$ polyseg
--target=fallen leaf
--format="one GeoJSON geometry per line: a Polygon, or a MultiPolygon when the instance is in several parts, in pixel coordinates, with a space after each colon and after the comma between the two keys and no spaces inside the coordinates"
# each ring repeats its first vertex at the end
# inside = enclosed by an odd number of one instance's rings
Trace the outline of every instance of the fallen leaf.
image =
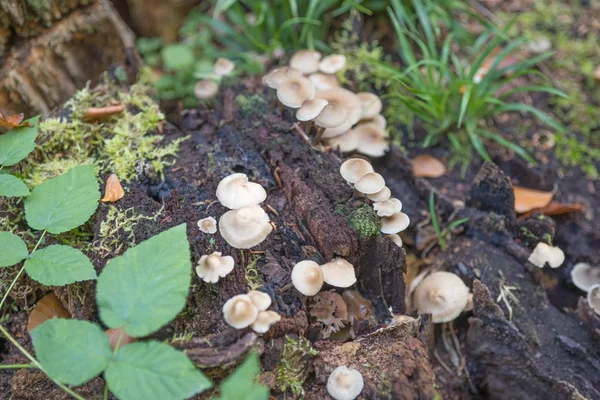
{"type": "Polygon", "coordinates": [[[115,202],[119,200],[124,197],[125,192],[116,174],[111,174],[107,180],[106,185],[105,194],[101,201],[104,202],[115,202]]]}
{"type": "Polygon", "coordinates": [[[122,333],[123,336],[119,345],[119,349],[126,345],[135,342],[139,339],[129,336],[125,331],[124,333],[123,328],[111,328],[105,331],[105,332],[109,339],[110,344],[112,349],[114,350],[122,333]]]}
{"type": "Polygon", "coordinates": [[[517,186],[513,186],[515,201],[515,211],[518,213],[523,213],[531,211],[531,210],[548,206],[552,200],[555,193],[555,189],[551,192],[546,192],[538,190],[517,186]]]}
{"type": "Polygon", "coordinates": [[[414,176],[416,177],[437,178],[443,176],[447,173],[447,169],[445,165],[438,159],[428,154],[422,154],[418,155],[412,159],[414,176]]]}
{"type": "MultiPolygon", "coordinates": [[[[503,50],[501,47],[497,47],[488,57],[486,57],[477,71],[474,77],[474,81],[478,83],[483,80],[495,62],[498,56],[503,50]]],[[[496,67],[496,70],[501,70],[515,64],[519,62],[520,60],[514,56],[509,54],[502,58],[496,67]]],[[[509,77],[512,72],[508,72],[504,74],[509,77]]]]}
{"type": "Polygon", "coordinates": [[[120,105],[109,106],[96,108],[92,107],[88,109],[85,113],[82,118],[83,120],[88,122],[105,120],[111,116],[122,112],[126,109],[125,105],[120,104],[120,105]]]}
{"type": "Polygon", "coordinates": [[[29,316],[27,330],[29,332],[39,325],[48,320],[58,318],[70,318],[69,314],[65,309],[63,305],[53,291],[37,302],[29,316]]]}
{"type": "Polygon", "coordinates": [[[22,122],[24,118],[24,114],[17,114],[10,116],[4,117],[1,112],[0,115],[0,127],[14,128],[24,126],[34,126],[29,122],[22,123],[24,122],[22,122]]]}
{"type": "Polygon", "coordinates": [[[536,212],[542,214],[550,216],[553,215],[560,215],[575,212],[580,212],[585,211],[585,207],[583,204],[573,203],[563,203],[552,201],[549,204],[543,207],[537,208],[527,212],[520,217],[520,219],[526,218],[536,212]]]}

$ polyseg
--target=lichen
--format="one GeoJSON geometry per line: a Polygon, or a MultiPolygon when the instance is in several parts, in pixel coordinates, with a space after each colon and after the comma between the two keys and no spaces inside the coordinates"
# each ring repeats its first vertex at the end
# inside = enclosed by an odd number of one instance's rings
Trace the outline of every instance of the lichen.
{"type": "Polygon", "coordinates": [[[314,349],[309,341],[301,337],[296,340],[286,335],[286,341],[283,352],[281,361],[278,368],[276,379],[277,385],[282,393],[289,391],[296,396],[304,396],[303,384],[308,373],[307,368],[309,360],[319,353],[314,349]]]}
{"type": "Polygon", "coordinates": [[[247,116],[251,116],[264,114],[267,109],[267,103],[264,98],[257,94],[254,94],[248,97],[239,94],[236,98],[236,103],[242,115],[247,116]]]}
{"type": "Polygon", "coordinates": [[[351,212],[349,219],[350,226],[362,237],[371,237],[379,234],[381,226],[380,220],[373,208],[365,204],[351,212]]]}

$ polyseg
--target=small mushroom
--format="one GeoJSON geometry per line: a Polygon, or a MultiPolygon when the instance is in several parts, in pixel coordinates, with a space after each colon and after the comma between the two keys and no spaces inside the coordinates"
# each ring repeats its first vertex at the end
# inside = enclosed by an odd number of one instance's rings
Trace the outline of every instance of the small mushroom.
{"type": "Polygon", "coordinates": [[[258,333],[265,333],[269,330],[271,325],[281,320],[281,316],[277,313],[273,311],[260,311],[256,319],[252,325],[253,330],[258,333]]]}
{"type": "Polygon", "coordinates": [[[329,128],[327,128],[322,132],[321,137],[323,139],[330,139],[335,137],[340,136],[350,131],[353,125],[352,121],[350,119],[346,119],[341,125],[329,128]]]}
{"type": "Polygon", "coordinates": [[[320,52],[312,50],[300,50],[291,57],[289,65],[294,68],[300,71],[304,74],[309,74],[313,73],[317,71],[319,67],[319,62],[322,56],[320,52]]]}
{"type": "Polygon", "coordinates": [[[401,232],[405,230],[409,226],[410,222],[409,216],[401,212],[397,212],[391,216],[381,218],[381,232],[385,234],[393,234],[401,232]]]}
{"type": "Polygon", "coordinates": [[[340,87],[340,83],[336,75],[325,74],[321,73],[315,73],[308,76],[308,79],[314,84],[317,91],[325,90],[333,88],[340,87]]]}
{"type": "Polygon", "coordinates": [[[336,400],[353,400],[357,398],[363,390],[364,385],[364,381],[360,372],[354,369],[349,369],[344,365],[336,368],[330,375],[327,381],[327,392],[336,400]]]}
{"type": "Polygon", "coordinates": [[[277,96],[280,102],[286,106],[292,108],[300,108],[303,103],[314,98],[316,90],[313,84],[307,79],[303,77],[297,77],[285,81],[277,88],[277,96]]]}
{"type": "Polygon", "coordinates": [[[379,127],[383,130],[387,127],[387,123],[386,119],[383,115],[379,114],[378,114],[373,117],[374,118],[366,119],[362,119],[358,122],[361,123],[370,123],[375,125],[379,127]]]}
{"type": "Polygon", "coordinates": [[[312,99],[304,102],[301,107],[297,110],[296,114],[296,118],[300,121],[309,121],[314,119],[318,117],[323,110],[328,104],[327,100],[321,99],[312,99]]]}
{"type": "Polygon", "coordinates": [[[357,280],[355,274],[354,266],[344,259],[338,257],[327,263],[322,265],[321,266],[325,282],[336,287],[346,288],[351,286],[356,283],[357,280]]]}
{"type": "Polygon", "coordinates": [[[557,268],[561,266],[565,259],[564,253],[561,249],[557,247],[553,247],[543,242],[539,242],[536,246],[531,255],[529,256],[528,261],[540,268],[544,267],[546,263],[552,268],[557,268]]]}
{"type": "Polygon", "coordinates": [[[268,86],[273,89],[277,89],[284,82],[291,79],[302,77],[302,73],[296,69],[289,67],[282,67],[273,70],[266,75],[262,77],[262,81],[264,85],[268,86]]]}
{"type": "Polygon", "coordinates": [[[235,64],[231,61],[225,58],[221,57],[219,57],[216,61],[213,66],[213,73],[218,76],[225,76],[231,74],[235,68],[235,64]]]}
{"type": "Polygon", "coordinates": [[[389,199],[391,195],[391,191],[386,185],[383,189],[376,193],[372,194],[368,194],[367,197],[371,200],[375,202],[380,202],[385,201],[389,199]]]}
{"type": "Polygon", "coordinates": [[[382,103],[379,97],[372,93],[366,92],[362,92],[357,94],[361,101],[362,110],[361,119],[370,119],[375,117],[381,113],[382,107],[382,103]]]}
{"type": "Polygon", "coordinates": [[[209,216],[209,217],[201,219],[197,222],[198,227],[200,231],[205,233],[212,234],[213,234],[217,232],[217,222],[214,217],[209,216]]]}
{"type": "Polygon", "coordinates": [[[301,293],[307,296],[313,296],[321,290],[324,282],[324,275],[322,269],[316,262],[307,260],[297,263],[293,268],[291,276],[293,286],[301,293]]]}
{"type": "Polygon", "coordinates": [[[218,85],[214,81],[210,80],[199,80],[195,85],[194,89],[194,93],[197,99],[202,100],[208,99],[214,97],[218,92],[218,85]]]}
{"type": "Polygon", "coordinates": [[[259,311],[263,311],[267,310],[270,306],[272,302],[271,297],[266,293],[259,291],[253,290],[249,292],[248,291],[248,295],[251,299],[253,303],[259,311]]]}
{"type": "MultiPolygon", "coordinates": [[[[346,108],[341,105],[336,103],[332,103],[325,106],[320,113],[315,119],[315,124],[321,127],[326,128],[334,128],[340,126],[346,122],[348,115],[346,108]]],[[[317,99],[322,101],[326,101],[328,100],[322,99],[317,99]]]]}
{"type": "Polygon", "coordinates": [[[214,252],[210,255],[203,255],[200,259],[196,271],[197,275],[207,283],[214,283],[218,282],[219,278],[222,278],[231,273],[234,267],[234,259],[230,256],[222,256],[222,252],[214,252]]]}
{"type": "Polygon", "coordinates": [[[595,285],[600,284],[600,268],[591,266],[589,263],[580,262],[575,265],[571,271],[571,277],[574,284],[576,286],[583,291],[588,292],[591,287],[595,285]]]}
{"type": "Polygon", "coordinates": [[[473,296],[474,295],[470,292],[467,297],[467,302],[462,312],[465,312],[472,311],[474,307],[473,296]]]}
{"type": "Polygon", "coordinates": [[[349,122],[350,127],[358,122],[361,116],[362,108],[360,98],[354,93],[349,90],[342,88],[331,88],[331,89],[320,91],[316,94],[316,97],[327,100],[331,104],[338,104],[342,106],[347,110],[348,116],[347,118],[349,122]]]}
{"type": "Polygon", "coordinates": [[[596,314],[600,315],[600,284],[599,284],[592,286],[589,290],[587,296],[587,301],[589,306],[593,309],[596,314]]]}
{"type": "Polygon", "coordinates": [[[217,198],[222,205],[230,209],[239,209],[245,207],[257,205],[263,202],[267,196],[266,192],[261,185],[253,182],[249,182],[247,175],[240,173],[236,173],[223,178],[217,186],[216,194],[217,198]]]}
{"type": "Polygon", "coordinates": [[[269,218],[265,211],[260,206],[256,205],[229,211],[220,217],[219,224],[222,237],[226,240],[228,244],[237,249],[249,249],[263,242],[267,237],[273,228],[270,223],[269,218]]]}
{"type": "Polygon", "coordinates": [[[355,189],[364,194],[373,194],[378,192],[382,190],[385,186],[385,180],[380,174],[373,172],[366,174],[355,183],[355,189]]]}
{"type": "Polygon", "coordinates": [[[402,204],[399,199],[394,198],[390,198],[390,199],[383,201],[373,203],[373,208],[376,212],[379,217],[389,217],[395,214],[400,212],[402,208],[402,204]]]}
{"type": "Polygon", "coordinates": [[[340,135],[330,138],[326,140],[326,144],[334,148],[338,148],[342,152],[348,152],[352,151],[356,149],[360,141],[360,137],[356,131],[352,129],[340,135]]]}
{"type": "Polygon", "coordinates": [[[248,295],[242,294],[241,295],[237,295],[231,298],[224,304],[223,309],[224,318],[227,323],[234,328],[241,329],[248,327],[256,321],[259,312],[252,302],[251,298],[248,295]]]}
{"type": "Polygon", "coordinates": [[[386,237],[388,237],[396,246],[401,247],[403,246],[403,243],[401,237],[397,234],[387,234],[386,237]]]}
{"type": "Polygon", "coordinates": [[[414,291],[414,305],[417,309],[419,314],[432,314],[432,319],[434,323],[448,322],[456,318],[463,310],[466,306],[468,301],[469,289],[457,275],[447,272],[439,271],[431,274],[424,278],[414,291]]]}
{"type": "Polygon", "coordinates": [[[360,153],[372,157],[382,157],[389,149],[389,145],[384,128],[382,128],[378,125],[374,123],[366,123],[357,125],[354,129],[359,131],[360,140],[356,150],[360,153]]]}
{"type": "Polygon", "coordinates": [[[345,161],[340,167],[340,174],[348,183],[353,184],[357,182],[367,174],[374,172],[372,165],[367,161],[363,159],[359,158],[352,158],[345,161]]]}
{"type": "Polygon", "coordinates": [[[322,59],[318,65],[319,70],[324,73],[329,74],[333,74],[339,71],[345,67],[346,63],[346,57],[341,54],[333,54],[322,59]]]}

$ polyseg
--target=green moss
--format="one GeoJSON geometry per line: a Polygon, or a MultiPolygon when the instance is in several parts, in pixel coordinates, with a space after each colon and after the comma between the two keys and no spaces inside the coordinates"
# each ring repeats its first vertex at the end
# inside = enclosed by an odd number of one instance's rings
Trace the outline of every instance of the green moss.
{"type": "Polygon", "coordinates": [[[247,266],[245,268],[245,275],[246,285],[249,291],[253,290],[257,290],[263,286],[263,281],[261,276],[256,266],[257,263],[260,258],[259,255],[254,255],[247,266]]]}
{"type": "Polygon", "coordinates": [[[349,219],[350,226],[362,237],[371,237],[379,234],[381,226],[380,224],[380,220],[373,208],[365,204],[351,212],[349,219]]]}
{"type": "Polygon", "coordinates": [[[309,359],[319,354],[312,346],[309,341],[301,337],[297,340],[286,336],[286,341],[283,352],[281,361],[277,371],[276,381],[279,388],[284,393],[289,391],[296,396],[303,396],[304,392],[302,386],[308,373],[307,368],[309,359]]]}
{"type": "Polygon", "coordinates": [[[260,115],[265,113],[267,109],[267,103],[264,98],[257,94],[254,94],[248,97],[239,94],[236,98],[236,102],[239,109],[243,116],[260,115]]]}

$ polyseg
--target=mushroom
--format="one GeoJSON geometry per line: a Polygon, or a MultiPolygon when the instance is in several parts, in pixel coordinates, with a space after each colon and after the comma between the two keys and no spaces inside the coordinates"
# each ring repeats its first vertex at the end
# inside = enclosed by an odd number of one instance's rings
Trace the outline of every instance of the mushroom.
{"type": "Polygon", "coordinates": [[[596,314],[600,315],[600,284],[596,284],[589,289],[587,297],[587,301],[589,306],[593,309],[596,314]]]}
{"type": "Polygon", "coordinates": [[[375,202],[380,202],[385,201],[389,199],[391,195],[391,191],[386,185],[383,189],[376,193],[372,194],[368,194],[367,197],[371,200],[375,202]]]}
{"type": "Polygon", "coordinates": [[[327,100],[321,99],[312,99],[304,102],[301,107],[297,110],[296,114],[296,118],[301,121],[309,121],[314,119],[318,117],[323,110],[328,104],[327,100]]]}
{"type": "Polygon", "coordinates": [[[327,128],[322,132],[321,137],[323,139],[330,139],[344,134],[350,131],[353,125],[352,121],[349,119],[345,119],[347,120],[340,125],[335,127],[327,128]]]}
{"type": "Polygon", "coordinates": [[[325,74],[321,73],[315,73],[308,76],[308,79],[314,84],[317,91],[325,90],[333,88],[340,87],[340,83],[336,75],[325,74]]]}
{"type": "Polygon", "coordinates": [[[342,258],[336,258],[331,261],[321,266],[322,272],[324,277],[324,281],[329,284],[336,287],[346,288],[351,286],[357,282],[353,265],[344,259],[342,258]]]}
{"type": "Polygon", "coordinates": [[[576,286],[583,291],[588,292],[592,286],[600,284],[600,268],[594,267],[587,263],[580,262],[575,265],[571,271],[571,277],[574,284],[576,286]]]}
{"type": "MultiPolygon", "coordinates": [[[[345,107],[336,103],[328,104],[324,107],[319,115],[315,119],[315,124],[321,127],[328,128],[334,128],[342,125],[347,121],[348,113],[345,107]]],[[[328,100],[322,99],[317,99],[322,101],[326,101],[328,100]]]]}
{"type": "Polygon", "coordinates": [[[311,100],[314,98],[316,90],[313,84],[307,79],[303,77],[296,77],[285,81],[277,88],[277,96],[281,103],[288,107],[295,108],[300,108],[305,101],[311,100]]]}
{"type": "Polygon", "coordinates": [[[394,234],[405,230],[409,226],[410,222],[409,217],[405,214],[401,212],[398,212],[388,217],[381,218],[381,232],[385,234],[394,234]]]}
{"type": "Polygon", "coordinates": [[[323,58],[318,65],[319,70],[324,73],[329,74],[333,74],[339,71],[345,67],[346,63],[346,57],[341,54],[334,54],[323,58]]]}
{"type": "Polygon", "coordinates": [[[225,76],[230,74],[235,68],[235,64],[231,61],[225,58],[221,57],[219,57],[216,61],[213,66],[213,73],[218,76],[225,76]]]}
{"type": "Polygon", "coordinates": [[[378,192],[382,190],[385,186],[385,180],[380,174],[373,172],[366,174],[355,183],[355,189],[364,194],[373,194],[378,192]]]}
{"type": "Polygon", "coordinates": [[[289,65],[294,68],[300,71],[304,74],[310,74],[317,71],[319,67],[319,62],[322,56],[318,51],[310,50],[300,50],[291,57],[289,65]]]}
{"type": "Polygon", "coordinates": [[[242,294],[241,295],[237,295],[229,299],[223,306],[223,312],[225,321],[231,326],[237,329],[242,329],[248,327],[256,321],[259,312],[252,302],[251,298],[248,295],[242,294]]]}
{"type": "Polygon", "coordinates": [[[263,202],[267,196],[266,192],[262,186],[256,183],[249,182],[247,175],[240,173],[236,173],[223,178],[217,186],[216,194],[217,198],[222,205],[230,209],[239,209],[245,207],[257,205],[263,202]]]}
{"type": "Polygon", "coordinates": [[[271,325],[281,320],[281,316],[277,313],[273,311],[260,311],[256,319],[252,325],[253,330],[258,333],[265,333],[269,330],[271,325]]]}
{"type": "Polygon", "coordinates": [[[398,199],[394,198],[390,198],[390,199],[383,201],[373,203],[373,208],[376,212],[379,217],[389,217],[395,214],[400,212],[402,208],[402,203],[398,199]]]}
{"type": "Polygon", "coordinates": [[[273,70],[266,75],[262,77],[263,84],[269,86],[270,88],[277,89],[284,82],[291,79],[302,77],[302,73],[296,69],[289,67],[282,67],[273,70]]]}
{"type": "Polygon", "coordinates": [[[360,141],[360,137],[355,130],[350,130],[340,135],[330,138],[326,140],[326,144],[334,148],[338,148],[342,152],[348,152],[352,151],[356,149],[360,141]]]}
{"type": "Polygon", "coordinates": [[[463,312],[465,312],[472,311],[474,307],[473,296],[473,295],[470,291],[467,297],[467,302],[465,306],[462,311],[463,312]]]}
{"type": "Polygon", "coordinates": [[[356,151],[371,157],[382,157],[389,148],[389,144],[387,140],[385,130],[375,123],[364,123],[356,126],[354,129],[359,131],[360,135],[360,140],[356,151]]]}
{"type": "Polygon", "coordinates": [[[228,244],[237,249],[248,249],[262,243],[273,229],[270,223],[269,218],[265,211],[260,206],[256,205],[229,211],[220,218],[219,223],[222,237],[226,240],[228,244]]]}
{"type": "Polygon", "coordinates": [[[196,271],[197,275],[207,283],[217,283],[220,277],[222,278],[229,274],[234,269],[234,259],[230,256],[222,256],[222,252],[214,252],[210,255],[203,255],[200,259],[196,271]]]}
{"type": "Polygon", "coordinates": [[[250,298],[251,298],[252,302],[259,311],[263,311],[267,310],[270,306],[272,302],[271,297],[266,293],[259,291],[253,290],[247,293],[250,298]]]}
{"type": "Polygon", "coordinates": [[[331,89],[320,91],[316,94],[316,97],[327,100],[331,104],[338,104],[342,106],[347,110],[350,127],[358,122],[361,116],[362,108],[360,98],[355,93],[343,88],[331,88],[331,89]]]}
{"type": "Polygon", "coordinates": [[[375,125],[379,127],[383,130],[387,127],[387,123],[386,119],[383,115],[379,114],[378,114],[373,117],[369,119],[362,119],[358,122],[361,123],[370,123],[375,125]]]}
{"type": "Polygon", "coordinates": [[[324,275],[322,269],[316,262],[307,260],[297,263],[293,268],[291,276],[293,286],[301,293],[307,296],[313,296],[319,292],[323,285],[324,281],[324,275]]]}
{"type": "Polygon", "coordinates": [[[349,369],[344,365],[336,368],[330,375],[327,381],[327,392],[336,400],[353,400],[357,398],[363,390],[364,385],[364,381],[360,372],[354,369],[349,369]]]}
{"type": "Polygon", "coordinates": [[[417,309],[419,314],[432,314],[432,319],[434,323],[448,322],[456,318],[463,310],[466,306],[468,301],[469,289],[457,275],[447,272],[439,271],[431,274],[424,278],[420,284],[416,287],[414,294],[414,305],[417,309]]]}
{"type": "Polygon", "coordinates": [[[557,268],[561,266],[565,259],[564,253],[561,249],[557,247],[553,247],[543,242],[539,242],[527,260],[540,268],[544,267],[546,263],[552,268],[557,268]]]}
{"type": "Polygon", "coordinates": [[[361,119],[370,119],[375,117],[381,113],[382,107],[382,103],[379,97],[373,93],[365,92],[361,92],[356,95],[360,98],[362,109],[361,119]]]}
{"type": "Polygon", "coordinates": [[[218,92],[218,85],[214,81],[210,80],[199,80],[195,85],[194,89],[194,93],[196,98],[202,100],[211,98],[215,96],[218,92]]]}
{"type": "Polygon", "coordinates": [[[403,246],[403,243],[401,237],[397,234],[386,234],[388,235],[384,235],[389,238],[396,246],[401,247],[403,246]]]}
{"type": "Polygon", "coordinates": [[[353,184],[357,182],[367,174],[374,172],[372,165],[367,161],[363,159],[359,158],[352,158],[345,161],[340,167],[340,174],[348,183],[353,184]]]}
{"type": "Polygon", "coordinates": [[[201,219],[197,222],[198,227],[200,230],[202,232],[210,234],[213,234],[217,232],[217,222],[214,217],[209,216],[209,217],[201,219]]]}

